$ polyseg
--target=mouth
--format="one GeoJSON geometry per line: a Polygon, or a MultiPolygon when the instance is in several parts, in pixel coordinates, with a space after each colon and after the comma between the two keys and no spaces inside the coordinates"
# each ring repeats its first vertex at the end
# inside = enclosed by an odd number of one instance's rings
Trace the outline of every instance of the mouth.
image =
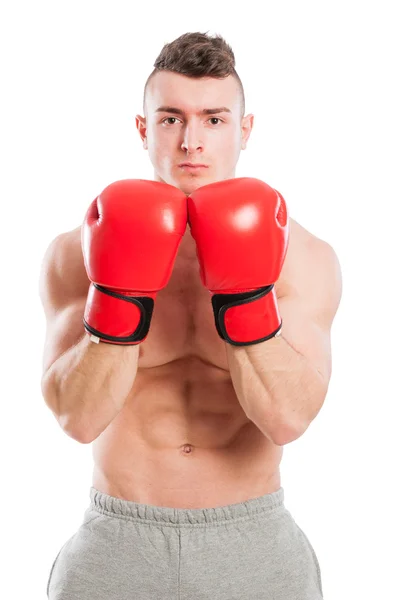
{"type": "Polygon", "coordinates": [[[193,163],[185,162],[187,163],[182,163],[178,165],[179,167],[184,169],[187,170],[198,170],[206,168],[208,168],[208,166],[204,164],[197,163],[193,163]]]}

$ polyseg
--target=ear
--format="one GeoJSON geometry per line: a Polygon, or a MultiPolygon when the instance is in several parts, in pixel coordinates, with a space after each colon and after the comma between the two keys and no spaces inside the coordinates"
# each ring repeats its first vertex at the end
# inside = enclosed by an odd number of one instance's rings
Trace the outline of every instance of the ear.
{"type": "Polygon", "coordinates": [[[146,118],[139,115],[136,115],[135,122],[136,120],[136,126],[142,141],[143,141],[143,145],[144,149],[148,149],[147,142],[147,135],[146,122],[146,118]]]}
{"type": "Polygon", "coordinates": [[[242,118],[241,127],[241,146],[242,150],[246,149],[247,143],[251,133],[253,126],[254,119],[254,115],[252,114],[247,115],[247,116],[242,118]]]}

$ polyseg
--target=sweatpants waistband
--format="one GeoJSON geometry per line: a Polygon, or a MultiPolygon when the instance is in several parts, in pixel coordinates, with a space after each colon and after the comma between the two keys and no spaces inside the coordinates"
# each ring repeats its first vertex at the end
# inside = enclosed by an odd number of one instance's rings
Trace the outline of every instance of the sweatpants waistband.
{"type": "Polygon", "coordinates": [[[270,512],[284,504],[284,490],[281,486],[277,491],[239,503],[212,508],[194,509],[165,507],[143,504],[114,497],[101,492],[92,486],[90,492],[91,508],[100,513],[110,516],[117,516],[130,520],[177,525],[185,525],[206,524],[228,522],[243,518],[270,512]]]}

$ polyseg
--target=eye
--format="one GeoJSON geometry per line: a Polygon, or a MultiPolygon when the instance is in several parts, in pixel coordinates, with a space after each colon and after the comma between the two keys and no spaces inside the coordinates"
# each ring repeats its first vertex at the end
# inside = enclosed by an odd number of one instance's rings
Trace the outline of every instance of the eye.
{"type": "MultiPolygon", "coordinates": [[[[168,117],[164,119],[163,118],[162,123],[169,125],[173,125],[175,121],[179,121],[180,120],[175,117],[168,117]],[[172,123],[169,121],[173,121],[172,123]]],[[[212,121],[217,121],[217,123],[213,123],[211,124],[217,125],[219,121],[221,124],[222,120],[220,118],[216,117],[211,117],[211,118],[207,120],[212,121]]]]}
{"type": "MultiPolygon", "coordinates": [[[[162,122],[163,123],[167,121],[174,120],[174,121],[179,120],[175,117],[169,117],[165,118],[162,122]]],[[[170,124],[175,124],[173,123],[172,123],[170,124]]]]}

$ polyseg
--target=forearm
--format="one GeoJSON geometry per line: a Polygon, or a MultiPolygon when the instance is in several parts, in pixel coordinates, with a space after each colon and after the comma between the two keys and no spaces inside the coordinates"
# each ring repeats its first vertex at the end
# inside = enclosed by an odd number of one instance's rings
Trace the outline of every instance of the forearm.
{"type": "Polygon", "coordinates": [[[139,349],[139,345],[118,345],[103,343],[98,344],[91,342],[89,336],[85,334],[80,341],[57,359],[48,370],[42,380],[42,390],[45,401],[57,419],[63,430],[73,438],[83,442],[90,442],[100,434],[119,413],[134,382],[136,374],[139,349]]]}
{"type": "Polygon", "coordinates": [[[232,380],[239,400],[246,414],[268,438],[277,444],[282,445],[299,437],[306,429],[318,412],[326,392],[326,386],[320,374],[313,368],[305,357],[299,353],[280,335],[264,342],[248,346],[239,347],[226,344],[228,361],[232,380]]]}

